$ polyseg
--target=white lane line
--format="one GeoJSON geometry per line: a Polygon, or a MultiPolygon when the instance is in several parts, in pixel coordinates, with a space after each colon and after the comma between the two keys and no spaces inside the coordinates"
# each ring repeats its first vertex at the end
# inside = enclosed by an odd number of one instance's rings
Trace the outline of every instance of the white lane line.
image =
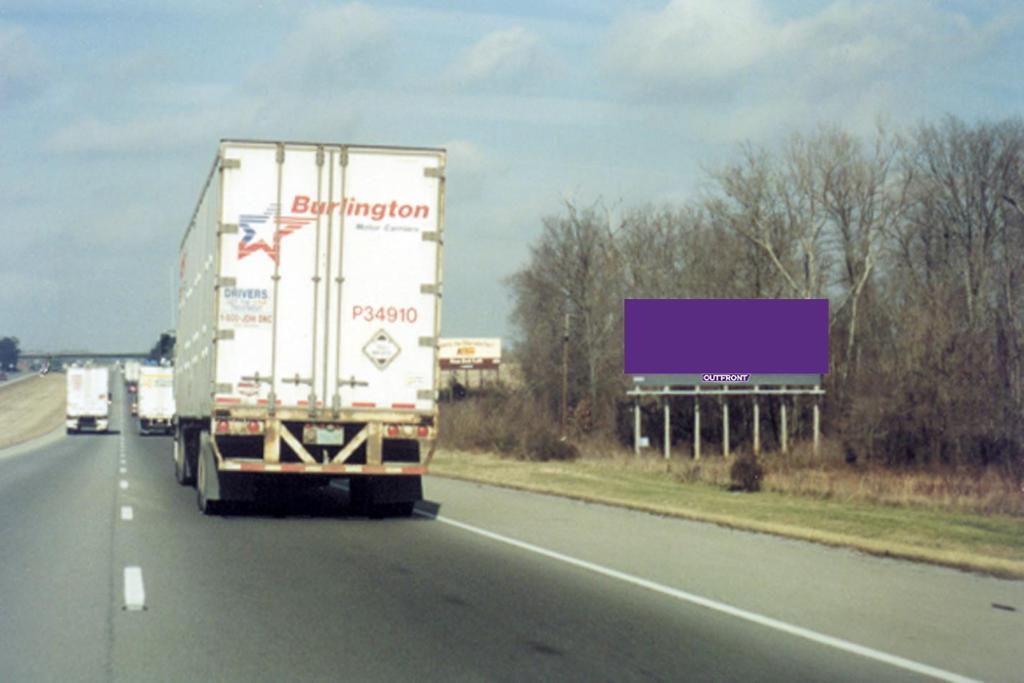
{"type": "Polygon", "coordinates": [[[463,530],[615,579],[718,612],[840,650],[940,680],[956,683],[979,683],[977,680],[821,633],[654,582],[646,579],[583,560],[441,516],[433,516],[417,510],[416,514],[427,517],[463,530]]]}
{"type": "Polygon", "coordinates": [[[143,610],[145,607],[145,592],[141,567],[135,566],[126,566],[124,570],[124,606],[126,610],[133,611],[143,610]]]}
{"type": "Polygon", "coordinates": [[[119,481],[119,485],[122,490],[124,490],[128,488],[128,481],[123,479],[119,481]]]}
{"type": "Polygon", "coordinates": [[[130,506],[124,505],[126,506],[121,506],[121,510],[120,514],[121,520],[126,521],[133,521],[133,508],[130,506]]]}
{"type": "Polygon", "coordinates": [[[126,467],[120,467],[119,469],[119,473],[123,475],[124,473],[125,475],[127,471],[126,467]]]}

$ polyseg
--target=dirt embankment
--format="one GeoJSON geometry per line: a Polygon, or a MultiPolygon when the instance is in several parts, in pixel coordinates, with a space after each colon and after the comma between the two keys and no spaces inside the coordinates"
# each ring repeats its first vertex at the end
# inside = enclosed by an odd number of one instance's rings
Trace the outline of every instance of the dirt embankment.
{"type": "Polygon", "coordinates": [[[65,413],[65,375],[57,373],[52,373],[45,376],[30,378],[7,387],[0,383],[0,449],[24,442],[55,430],[63,424],[65,413]]]}

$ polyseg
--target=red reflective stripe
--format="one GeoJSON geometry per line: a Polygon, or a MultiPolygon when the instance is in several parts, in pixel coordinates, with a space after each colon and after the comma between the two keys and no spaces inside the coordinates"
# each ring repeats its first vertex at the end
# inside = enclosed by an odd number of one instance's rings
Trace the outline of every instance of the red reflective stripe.
{"type": "Polygon", "coordinates": [[[392,408],[401,409],[413,409],[417,406],[413,403],[392,403],[392,408]]]}
{"type": "Polygon", "coordinates": [[[354,407],[376,407],[376,402],[353,402],[352,405],[354,407]]]}
{"type": "Polygon", "coordinates": [[[221,397],[219,396],[215,398],[215,403],[241,403],[241,398],[225,397],[221,397]]]}

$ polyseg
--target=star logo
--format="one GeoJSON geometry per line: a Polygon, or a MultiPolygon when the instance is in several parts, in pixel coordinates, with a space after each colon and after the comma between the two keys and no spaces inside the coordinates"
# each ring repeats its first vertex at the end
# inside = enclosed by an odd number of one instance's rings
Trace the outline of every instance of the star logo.
{"type": "Polygon", "coordinates": [[[243,233],[238,246],[238,256],[239,260],[261,251],[267,254],[270,259],[277,263],[279,256],[281,239],[312,222],[316,219],[294,216],[277,216],[279,204],[271,203],[262,214],[239,214],[239,227],[243,233]],[[269,244],[264,237],[270,237],[269,244]],[[273,226],[273,232],[268,231],[273,226]]]}

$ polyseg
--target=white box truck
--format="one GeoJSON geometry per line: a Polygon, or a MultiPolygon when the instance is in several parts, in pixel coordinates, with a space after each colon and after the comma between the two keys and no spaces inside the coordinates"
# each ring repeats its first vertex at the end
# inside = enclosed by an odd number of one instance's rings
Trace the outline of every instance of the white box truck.
{"type": "Polygon", "coordinates": [[[124,366],[124,380],[127,391],[132,394],[136,393],[140,375],[141,365],[140,361],[127,361],[124,366]]]}
{"type": "Polygon", "coordinates": [[[171,433],[175,411],[173,383],[173,367],[142,365],[139,373],[137,399],[137,412],[140,434],[162,433],[166,434],[171,433]]]}
{"type": "Polygon", "coordinates": [[[221,502],[247,499],[263,488],[288,489],[292,483],[325,484],[332,478],[348,478],[353,504],[372,513],[410,514],[415,501],[422,497],[421,478],[433,453],[437,432],[438,351],[446,154],[444,149],[222,140],[182,243],[174,385],[177,410],[174,457],[176,479],[183,484],[196,484],[199,509],[209,515],[221,502]]]}
{"type": "Polygon", "coordinates": [[[67,389],[66,412],[66,429],[68,434],[84,431],[107,431],[109,426],[110,387],[109,382],[109,369],[105,367],[71,367],[67,369],[66,384],[67,389]]]}

